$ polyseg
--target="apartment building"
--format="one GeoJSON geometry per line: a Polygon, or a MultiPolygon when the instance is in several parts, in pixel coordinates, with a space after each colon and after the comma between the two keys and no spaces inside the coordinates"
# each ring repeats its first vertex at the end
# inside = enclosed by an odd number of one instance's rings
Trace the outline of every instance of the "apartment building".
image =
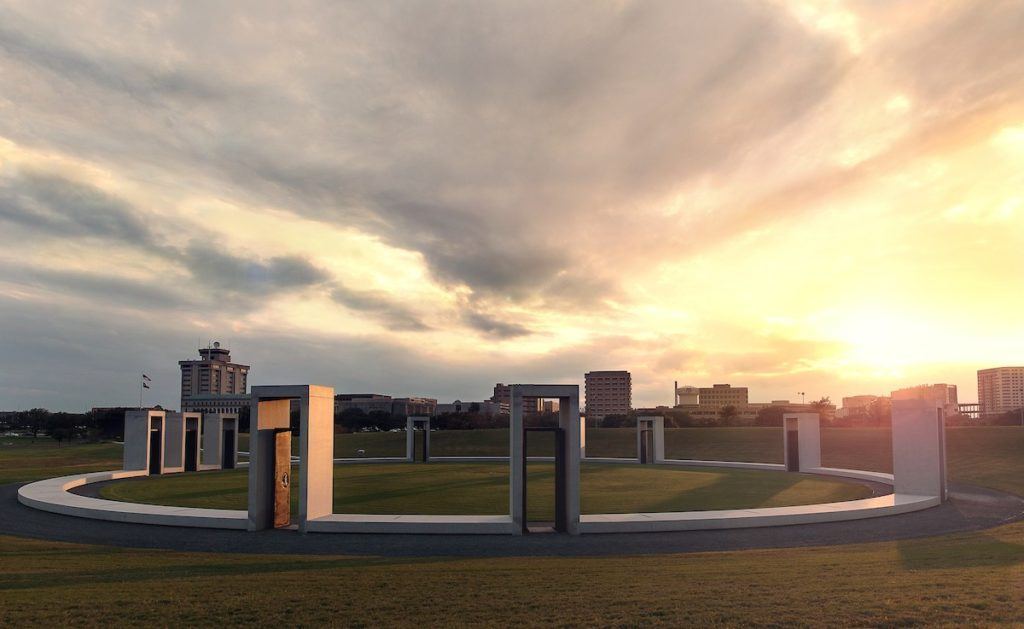
{"type": "Polygon", "coordinates": [[[631,388],[631,374],[627,371],[593,371],[585,374],[585,401],[586,417],[590,420],[599,422],[608,415],[623,415],[629,413],[632,407],[631,388]]]}
{"type": "Polygon", "coordinates": [[[979,414],[984,415],[1000,414],[1024,408],[1024,367],[996,367],[977,371],[979,414]]]}

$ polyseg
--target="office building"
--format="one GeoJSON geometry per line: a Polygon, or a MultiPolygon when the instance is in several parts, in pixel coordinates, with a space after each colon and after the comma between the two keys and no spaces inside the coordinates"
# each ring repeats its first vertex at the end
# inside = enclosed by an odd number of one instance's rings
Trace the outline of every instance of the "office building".
{"type": "MultiPolygon", "coordinates": [[[[498,405],[501,413],[507,415],[510,411],[510,399],[511,401],[510,385],[501,383],[497,383],[494,387],[492,396],[490,401],[498,405]]],[[[542,404],[542,399],[532,396],[524,396],[522,403],[522,411],[524,416],[528,416],[535,415],[541,412],[542,404]]]]}
{"type": "Polygon", "coordinates": [[[836,415],[841,418],[848,418],[864,416],[868,415],[873,405],[877,403],[886,403],[890,400],[885,396],[868,395],[857,395],[842,398],[842,405],[836,415]]]}
{"type": "Polygon", "coordinates": [[[958,414],[957,386],[941,383],[930,385],[926,384],[909,387],[893,391],[891,395],[892,400],[922,399],[932,401],[943,408],[947,415],[958,414]]]}
{"type": "Polygon", "coordinates": [[[586,417],[590,420],[599,422],[608,415],[624,415],[629,413],[632,407],[631,388],[631,374],[627,371],[593,371],[585,374],[585,399],[586,417]]]}
{"type": "Polygon", "coordinates": [[[737,407],[749,405],[748,387],[733,387],[729,384],[715,384],[711,387],[701,387],[698,391],[699,404],[702,406],[712,406],[716,407],[733,406],[737,407]]]}
{"type": "Polygon", "coordinates": [[[179,361],[181,372],[181,412],[213,412],[236,413],[243,407],[248,407],[247,378],[250,366],[231,362],[230,350],[221,347],[218,341],[207,348],[199,349],[200,360],[191,360],[179,361]]]}
{"type": "Polygon", "coordinates": [[[977,378],[979,411],[981,415],[988,415],[1001,414],[1024,408],[1024,367],[997,367],[977,371],[977,378]]]}
{"type": "Polygon", "coordinates": [[[398,416],[434,416],[437,412],[437,399],[418,397],[409,397],[393,398],[388,395],[372,393],[358,393],[350,394],[335,394],[334,408],[336,414],[351,409],[358,409],[367,414],[376,413],[382,413],[398,416]]]}

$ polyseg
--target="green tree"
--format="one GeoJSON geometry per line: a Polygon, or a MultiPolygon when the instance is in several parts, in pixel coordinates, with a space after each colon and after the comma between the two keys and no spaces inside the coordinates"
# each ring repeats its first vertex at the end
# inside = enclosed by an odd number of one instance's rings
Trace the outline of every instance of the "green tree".
{"type": "Polygon", "coordinates": [[[730,426],[734,425],[738,417],[738,412],[735,406],[731,405],[727,405],[720,408],[719,414],[720,424],[723,426],[730,426]]]}

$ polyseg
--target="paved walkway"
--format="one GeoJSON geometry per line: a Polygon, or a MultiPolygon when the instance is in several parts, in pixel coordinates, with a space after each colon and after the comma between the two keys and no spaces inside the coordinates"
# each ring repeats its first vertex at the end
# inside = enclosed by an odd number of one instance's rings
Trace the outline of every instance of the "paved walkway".
{"type": "Polygon", "coordinates": [[[1024,498],[972,486],[952,485],[951,500],[939,507],[909,514],[846,522],[747,529],[631,534],[595,534],[572,537],[563,535],[491,536],[320,534],[303,535],[293,531],[249,532],[116,523],[57,515],[29,508],[16,502],[18,484],[0,485],[0,534],[60,541],[142,548],[206,552],[369,555],[394,557],[461,556],[578,556],[633,555],[828,545],[905,539],[984,529],[1024,518],[1024,498]]]}

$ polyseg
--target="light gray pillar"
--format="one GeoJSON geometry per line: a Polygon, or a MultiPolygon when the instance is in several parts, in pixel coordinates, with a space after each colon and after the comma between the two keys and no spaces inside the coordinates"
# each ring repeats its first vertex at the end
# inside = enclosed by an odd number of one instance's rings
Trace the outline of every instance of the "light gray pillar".
{"type": "Polygon", "coordinates": [[[565,465],[567,532],[572,535],[580,535],[580,474],[581,452],[581,438],[578,385],[571,385],[572,391],[569,395],[559,398],[559,426],[565,431],[566,467],[565,465]]]}
{"type": "Polygon", "coordinates": [[[178,473],[184,471],[184,454],[185,428],[183,414],[179,412],[166,412],[164,426],[164,464],[162,473],[178,473]]]}
{"type": "Polygon", "coordinates": [[[799,471],[805,471],[815,468],[821,467],[820,415],[816,413],[784,413],[783,420],[784,461],[789,461],[789,443],[786,431],[790,429],[790,421],[795,421],[798,433],[799,471]]]}
{"type": "Polygon", "coordinates": [[[524,468],[522,461],[524,454],[523,431],[522,394],[519,385],[510,385],[510,408],[509,435],[510,439],[509,454],[509,461],[510,515],[513,521],[513,535],[521,535],[525,516],[523,511],[522,496],[524,481],[524,468]]]}
{"type": "Polygon", "coordinates": [[[300,461],[299,530],[305,533],[309,520],[330,515],[333,511],[334,405],[334,390],[330,387],[308,385],[306,395],[300,398],[300,461]]]}
{"type": "Polygon", "coordinates": [[[947,491],[944,410],[938,403],[928,400],[892,400],[892,426],[894,493],[938,497],[945,501],[947,491]]]}
{"type": "MultiPolygon", "coordinates": [[[[136,410],[130,410],[125,412],[123,459],[123,469],[131,471],[144,470],[148,472],[150,464],[150,431],[154,421],[160,422],[161,438],[164,439],[163,426],[163,420],[166,414],[162,411],[136,410]]],[[[161,452],[165,451],[163,442],[159,447],[161,452]]]]}
{"type": "Polygon", "coordinates": [[[664,428],[664,418],[661,416],[639,416],[637,419],[636,439],[637,443],[637,458],[638,462],[642,462],[641,456],[642,452],[642,434],[644,430],[650,430],[652,434],[652,449],[651,456],[654,463],[662,463],[665,459],[664,428]]]}

